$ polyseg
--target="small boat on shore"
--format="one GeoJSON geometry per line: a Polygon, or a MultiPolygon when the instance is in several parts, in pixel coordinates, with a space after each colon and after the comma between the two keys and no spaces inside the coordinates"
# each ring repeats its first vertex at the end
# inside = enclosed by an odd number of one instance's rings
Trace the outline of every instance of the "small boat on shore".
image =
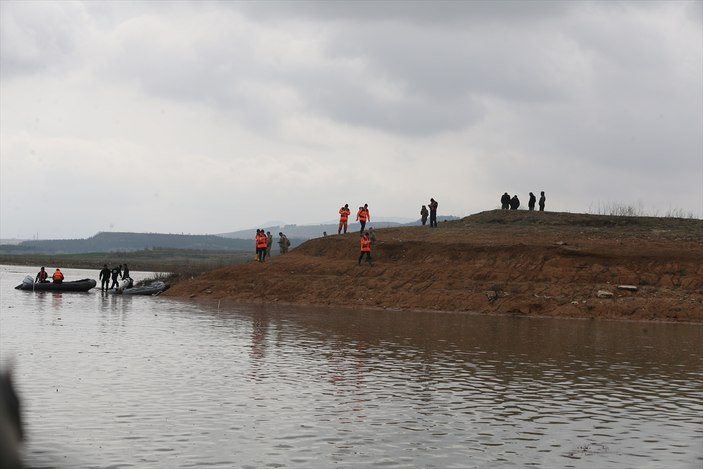
{"type": "Polygon", "coordinates": [[[95,287],[97,283],[95,279],[84,279],[73,281],[64,281],[60,283],[48,282],[34,282],[34,279],[30,276],[26,276],[22,283],[14,288],[14,289],[29,291],[47,291],[70,292],[86,292],[95,287]]]}
{"type": "Polygon", "coordinates": [[[126,295],[142,295],[146,296],[151,295],[157,295],[164,291],[168,288],[168,285],[161,281],[155,281],[146,285],[135,287],[119,288],[115,290],[110,290],[110,293],[126,295]]]}

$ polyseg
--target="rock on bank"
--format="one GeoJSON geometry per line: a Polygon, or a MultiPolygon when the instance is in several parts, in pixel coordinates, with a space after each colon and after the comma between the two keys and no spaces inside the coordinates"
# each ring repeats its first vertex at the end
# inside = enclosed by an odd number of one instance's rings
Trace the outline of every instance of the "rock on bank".
{"type": "Polygon", "coordinates": [[[263,263],[252,261],[215,270],[176,284],[164,294],[171,297],[227,300],[251,303],[280,303],[356,306],[408,310],[462,311],[479,313],[703,322],[703,221],[690,219],[627,217],[544,212],[495,210],[476,214],[457,221],[441,223],[436,230],[428,226],[376,229],[378,241],[373,247],[374,266],[358,265],[359,234],[353,233],[310,240],[285,256],[275,256],[263,263]]]}

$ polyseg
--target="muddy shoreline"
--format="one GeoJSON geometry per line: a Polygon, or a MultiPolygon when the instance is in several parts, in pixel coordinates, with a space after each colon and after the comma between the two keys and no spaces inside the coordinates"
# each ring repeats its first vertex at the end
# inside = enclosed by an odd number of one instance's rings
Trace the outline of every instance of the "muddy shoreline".
{"type": "Polygon", "coordinates": [[[620,319],[703,323],[703,220],[639,217],[622,217],[561,213],[495,210],[440,224],[439,228],[417,227],[377,229],[378,242],[373,246],[374,266],[357,265],[359,250],[358,232],[310,240],[284,256],[276,256],[264,263],[252,262],[220,268],[174,284],[164,296],[225,302],[336,306],[415,311],[469,312],[479,314],[506,314],[518,316],[620,319]]]}

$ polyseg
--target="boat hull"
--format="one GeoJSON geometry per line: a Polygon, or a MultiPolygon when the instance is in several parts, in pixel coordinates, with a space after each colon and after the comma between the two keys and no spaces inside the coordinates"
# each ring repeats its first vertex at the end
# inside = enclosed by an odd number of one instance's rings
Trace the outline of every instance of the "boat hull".
{"type": "Polygon", "coordinates": [[[97,283],[94,279],[83,279],[81,280],[58,283],[49,283],[51,282],[43,283],[39,282],[35,283],[29,283],[25,282],[15,287],[15,289],[29,291],[47,291],[70,292],[86,292],[95,287],[97,283]]]}

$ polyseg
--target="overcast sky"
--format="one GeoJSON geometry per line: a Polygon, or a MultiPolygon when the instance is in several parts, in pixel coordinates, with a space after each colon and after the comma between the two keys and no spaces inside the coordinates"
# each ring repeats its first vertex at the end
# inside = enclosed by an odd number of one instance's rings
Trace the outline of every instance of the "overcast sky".
{"type": "Polygon", "coordinates": [[[0,1],[0,238],[85,238],[102,231],[213,234],[260,226],[269,221],[306,224],[336,220],[339,206],[369,204],[372,217],[419,217],[419,208],[432,197],[439,201],[439,213],[462,216],[498,207],[501,193],[517,194],[526,208],[529,192],[546,191],[548,210],[582,212],[625,203],[659,215],[675,211],[703,217],[703,1],[584,2],[272,2],[35,2],[0,1]]]}

